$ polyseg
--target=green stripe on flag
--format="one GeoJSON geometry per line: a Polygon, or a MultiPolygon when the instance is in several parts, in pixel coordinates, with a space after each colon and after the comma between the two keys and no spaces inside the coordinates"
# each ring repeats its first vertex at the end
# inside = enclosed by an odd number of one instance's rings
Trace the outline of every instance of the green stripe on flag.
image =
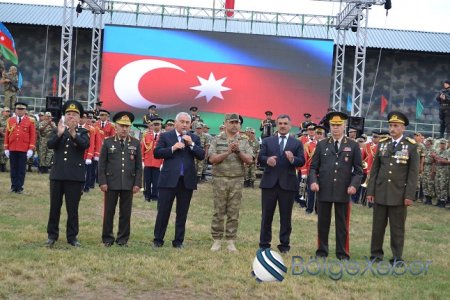
{"type": "Polygon", "coordinates": [[[419,119],[421,116],[424,109],[424,107],[420,100],[417,97],[416,112],[416,119],[419,119]]]}

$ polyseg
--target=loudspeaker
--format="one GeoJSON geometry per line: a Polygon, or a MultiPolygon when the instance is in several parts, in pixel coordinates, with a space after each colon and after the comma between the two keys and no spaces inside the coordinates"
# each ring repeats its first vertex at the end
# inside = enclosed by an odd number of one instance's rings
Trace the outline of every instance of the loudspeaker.
{"type": "Polygon", "coordinates": [[[62,102],[63,98],[61,97],[47,96],[46,99],[46,111],[55,110],[62,110],[62,102]]]}
{"type": "Polygon", "coordinates": [[[350,116],[347,123],[347,131],[351,128],[353,128],[357,130],[358,131],[357,135],[358,137],[364,133],[364,128],[365,118],[361,117],[358,117],[350,116]]]}
{"type": "Polygon", "coordinates": [[[58,123],[61,118],[62,114],[62,110],[60,109],[49,109],[45,111],[51,112],[52,116],[52,120],[55,124],[59,124],[58,123]]]}

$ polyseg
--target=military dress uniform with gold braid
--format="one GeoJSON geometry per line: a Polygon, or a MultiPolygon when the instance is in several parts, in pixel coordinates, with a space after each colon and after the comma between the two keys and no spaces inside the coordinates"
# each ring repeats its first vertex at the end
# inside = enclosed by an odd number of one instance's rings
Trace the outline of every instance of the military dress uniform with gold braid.
{"type": "Polygon", "coordinates": [[[8,160],[8,159],[4,153],[4,140],[6,135],[7,119],[9,118],[7,118],[2,115],[1,117],[0,115],[0,172],[6,172],[6,164],[8,160]]]}
{"type": "MultiPolygon", "coordinates": [[[[133,186],[142,187],[142,155],[140,141],[133,137],[129,136],[121,141],[119,135],[114,135],[116,136],[105,139],[101,149],[98,170],[98,174],[99,186],[107,185],[107,190],[104,195],[104,213],[103,220],[102,241],[106,246],[110,246],[115,242],[120,245],[126,245],[130,236],[130,221],[132,208],[133,186]],[[117,203],[120,197],[119,214],[119,227],[116,240],[114,237],[113,228],[114,217],[117,203]]],[[[127,125],[131,126],[135,116],[128,112],[119,112],[114,117],[113,121],[118,124],[127,125]]]]}
{"type": "MultiPolygon", "coordinates": [[[[384,254],[383,249],[383,244],[386,226],[388,222],[390,226],[391,240],[391,248],[393,255],[392,261],[402,259],[404,240],[405,224],[407,212],[407,208],[405,205],[405,199],[414,200],[416,191],[419,169],[419,156],[415,140],[403,136],[397,141],[393,141],[391,137],[387,137],[380,140],[371,171],[367,191],[367,196],[374,196],[373,217],[373,222],[371,244],[371,259],[383,259],[384,254]]],[[[391,112],[388,116],[388,123],[400,123],[406,126],[409,124],[408,118],[399,112],[391,112]]]]}
{"type": "MultiPolygon", "coordinates": [[[[89,138],[87,130],[83,128],[76,128],[76,136],[72,137],[67,128],[63,134],[59,137],[56,127],[50,135],[47,142],[48,149],[54,149],[54,155],[50,175],[50,209],[47,229],[48,237],[47,245],[50,246],[59,239],[59,225],[62,202],[65,195],[67,215],[66,237],[68,242],[74,246],[78,243],[77,236],[79,231],[78,212],[79,203],[81,196],[83,184],[85,180],[85,164],[83,156],[85,151],[89,146],[89,138]]],[[[77,101],[67,101],[64,105],[63,112],[66,113],[71,111],[83,114],[83,108],[77,101]]]]}
{"type": "MultiPolygon", "coordinates": [[[[225,240],[235,240],[237,234],[239,213],[242,195],[244,172],[244,164],[237,153],[232,153],[221,162],[212,166],[214,205],[214,213],[211,228],[212,236],[214,240],[220,240],[225,236],[225,240]],[[224,227],[225,217],[227,218],[226,222],[224,227]]],[[[227,152],[229,144],[235,142],[239,142],[239,150],[253,157],[253,152],[248,142],[248,139],[243,137],[239,133],[231,139],[228,139],[226,133],[221,133],[212,140],[209,152],[209,156],[214,155],[218,155],[227,152]]],[[[231,118],[237,114],[231,114],[230,117],[231,118]]]]}

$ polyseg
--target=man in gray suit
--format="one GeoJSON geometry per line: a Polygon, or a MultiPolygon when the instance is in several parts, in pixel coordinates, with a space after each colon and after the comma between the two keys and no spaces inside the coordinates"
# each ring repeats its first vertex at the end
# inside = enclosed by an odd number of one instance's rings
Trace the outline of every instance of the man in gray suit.
{"type": "Polygon", "coordinates": [[[417,149],[417,145],[414,139],[404,136],[403,134],[409,121],[402,112],[389,112],[388,117],[390,137],[386,137],[380,140],[378,148],[374,158],[367,190],[367,201],[373,204],[373,220],[371,246],[371,260],[379,261],[383,259],[383,245],[385,230],[389,221],[391,239],[391,249],[394,257],[389,261],[393,265],[402,260],[404,242],[405,224],[407,212],[407,206],[412,205],[415,195],[418,178],[420,158],[417,149]]]}
{"type": "Polygon", "coordinates": [[[345,121],[349,118],[346,114],[339,112],[329,112],[325,118],[329,121],[330,127],[331,137],[318,142],[312,161],[309,175],[310,183],[310,187],[313,192],[318,192],[317,202],[318,220],[318,248],[316,252],[316,256],[321,257],[327,257],[329,252],[328,243],[328,238],[331,220],[331,211],[334,203],[336,230],[336,257],[339,259],[350,259],[349,244],[349,233],[350,211],[351,205],[350,196],[355,194],[360,185],[363,174],[362,165],[361,152],[358,143],[344,136],[345,126],[345,121]]]}
{"type": "Polygon", "coordinates": [[[123,111],[116,114],[113,119],[116,125],[116,135],[104,140],[100,154],[98,172],[98,178],[101,191],[105,193],[102,241],[106,247],[110,247],[115,242],[120,246],[126,246],[130,235],[130,221],[131,215],[133,194],[139,192],[142,185],[142,157],[140,141],[134,138],[129,135],[134,116],[132,113],[123,111]],[[113,234],[113,224],[116,206],[120,196],[119,217],[119,227],[116,240],[113,234]]]}

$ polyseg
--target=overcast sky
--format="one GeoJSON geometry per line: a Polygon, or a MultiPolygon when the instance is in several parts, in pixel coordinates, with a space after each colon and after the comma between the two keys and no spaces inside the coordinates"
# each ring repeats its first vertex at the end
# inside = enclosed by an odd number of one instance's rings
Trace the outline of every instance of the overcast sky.
{"type": "MultiPolygon", "coordinates": [[[[392,0],[392,7],[387,17],[383,6],[374,6],[369,13],[369,27],[425,31],[450,33],[450,0],[392,0]]],[[[332,2],[315,0],[235,0],[235,9],[242,10],[280,12],[313,14],[328,15],[336,15],[339,10],[340,2],[332,2]]],[[[214,0],[141,0],[139,1],[127,0],[127,2],[141,2],[157,4],[174,5],[198,7],[208,7],[212,8],[214,0]]],[[[64,0],[0,0],[1,2],[33,3],[38,4],[63,5],[64,0]]],[[[217,4],[222,0],[215,0],[217,4]]],[[[76,5],[79,1],[74,1],[76,5]]]]}

